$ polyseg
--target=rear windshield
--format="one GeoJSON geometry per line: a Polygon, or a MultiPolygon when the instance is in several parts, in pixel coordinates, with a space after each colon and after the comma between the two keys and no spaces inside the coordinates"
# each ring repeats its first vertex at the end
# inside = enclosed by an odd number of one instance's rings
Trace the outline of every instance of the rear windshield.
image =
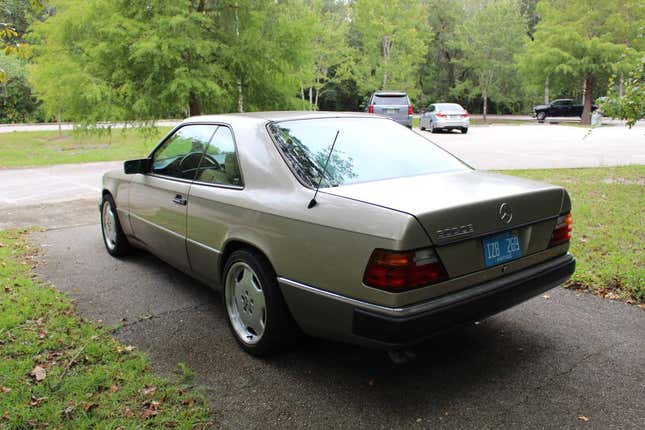
{"type": "Polygon", "coordinates": [[[441,111],[456,112],[460,112],[464,111],[463,107],[457,104],[437,104],[437,110],[441,111]]]}
{"type": "Polygon", "coordinates": [[[406,95],[375,95],[372,103],[375,105],[408,105],[408,99],[406,95]]]}
{"type": "Polygon", "coordinates": [[[321,181],[321,187],[328,187],[394,178],[468,169],[462,162],[416,133],[390,120],[377,118],[327,118],[323,119],[296,120],[271,123],[269,129],[288,163],[297,176],[308,186],[314,187],[321,181]],[[337,131],[339,135],[322,180],[324,166],[337,131]]]}

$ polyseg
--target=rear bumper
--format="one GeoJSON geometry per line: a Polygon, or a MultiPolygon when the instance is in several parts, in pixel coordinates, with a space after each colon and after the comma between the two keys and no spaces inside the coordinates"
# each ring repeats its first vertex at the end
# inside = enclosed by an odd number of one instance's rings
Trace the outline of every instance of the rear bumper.
{"type": "Polygon", "coordinates": [[[437,121],[435,125],[435,129],[450,128],[468,128],[469,126],[469,119],[464,119],[462,120],[451,120],[437,121]]]}
{"type": "Polygon", "coordinates": [[[410,128],[411,126],[412,128],[412,117],[409,116],[407,119],[399,119],[391,118],[391,119],[400,124],[410,128]]]}
{"type": "Polygon", "coordinates": [[[279,279],[283,294],[294,317],[304,331],[311,335],[339,340],[366,346],[387,348],[402,347],[420,342],[436,333],[454,326],[482,319],[514,306],[563,283],[570,278],[575,269],[575,260],[569,253],[522,271],[428,301],[404,307],[394,308],[376,305],[349,298],[282,278],[279,279]]]}

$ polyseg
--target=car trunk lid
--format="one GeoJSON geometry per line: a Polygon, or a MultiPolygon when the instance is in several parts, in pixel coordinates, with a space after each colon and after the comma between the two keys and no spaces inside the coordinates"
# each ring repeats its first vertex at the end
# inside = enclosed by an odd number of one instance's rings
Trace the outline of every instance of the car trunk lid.
{"type": "Polygon", "coordinates": [[[423,226],[451,277],[480,270],[486,267],[483,252],[482,238],[501,232],[510,231],[518,235],[525,256],[546,249],[556,218],[560,213],[564,192],[562,188],[538,182],[482,171],[461,171],[387,180],[329,188],[325,192],[404,212],[414,216],[423,226]]]}

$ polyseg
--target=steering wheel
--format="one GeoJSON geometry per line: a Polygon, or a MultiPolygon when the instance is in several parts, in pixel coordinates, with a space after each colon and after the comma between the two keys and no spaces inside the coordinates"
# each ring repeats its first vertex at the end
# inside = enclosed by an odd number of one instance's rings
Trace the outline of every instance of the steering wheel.
{"type": "Polygon", "coordinates": [[[200,152],[191,152],[182,157],[178,164],[178,169],[181,173],[184,178],[188,178],[188,174],[192,173],[201,168],[210,168],[221,169],[221,166],[211,155],[200,152]],[[200,160],[204,160],[200,164],[200,160]]]}

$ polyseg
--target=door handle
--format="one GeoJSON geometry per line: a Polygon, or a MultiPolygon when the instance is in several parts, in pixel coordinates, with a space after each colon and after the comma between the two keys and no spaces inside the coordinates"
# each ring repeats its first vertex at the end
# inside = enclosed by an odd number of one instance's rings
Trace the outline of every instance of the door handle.
{"type": "Polygon", "coordinates": [[[173,202],[174,203],[179,205],[186,206],[187,204],[187,199],[186,199],[180,194],[178,194],[174,197],[173,202]]]}

